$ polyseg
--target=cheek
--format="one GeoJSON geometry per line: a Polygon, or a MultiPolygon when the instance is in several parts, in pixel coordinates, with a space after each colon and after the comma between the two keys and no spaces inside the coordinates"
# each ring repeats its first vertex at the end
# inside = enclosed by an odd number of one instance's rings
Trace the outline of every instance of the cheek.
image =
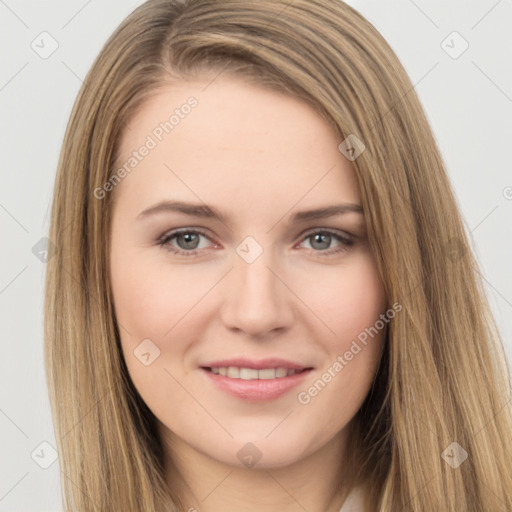
{"type": "Polygon", "coordinates": [[[187,356],[193,340],[200,339],[203,331],[201,327],[208,318],[204,308],[208,293],[214,286],[222,272],[207,266],[184,265],[180,266],[165,264],[165,255],[158,249],[148,257],[147,250],[130,250],[122,251],[114,247],[111,259],[119,264],[111,266],[112,288],[117,320],[120,326],[121,345],[126,364],[133,383],[149,407],[155,412],[161,412],[163,406],[181,407],[187,397],[181,393],[172,376],[181,381],[188,366],[187,356]]]}
{"type": "Polygon", "coordinates": [[[191,309],[205,291],[205,287],[191,281],[187,273],[180,270],[171,272],[159,261],[132,250],[122,252],[114,248],[112,252],[112,261],[119,263],[111,268],[112,286],[116,316],[119,326],[122,350],[129,374],[137,390],[150,409],[157,415],[168,408],[174,409],[186,407],[186,396],[172,391],[176,386],[171,376],[176,374],[174,368],[181,366],[188,344],[187,337],[183,335],[183,328],[189,329],[188,336],[193,335],[189,321],[191,309]]]}
{"type": "Polygon", "coordinates": [[[302,279],[296,281],[305,283],[301,294],[307,296],[312,310],[317,313],[324,326],[322,338],[324,347],[330,352],[343,350],[354,339],[377,321],[381,313],[385,313],[386,303],[386,298],[383,286],[373,259],[369,253],[363,253],[354,258],[345,266],[341,266],[334,271],[332,267],[322,270],[307,282],[302,279]]]}
{"type": "Polygon", "coordinates": [[[162,264],[162,256],[157,249],[154,257],[149,258],[135,253],[129,254],[122,259],[115,257],[115,250],[112,257],[121,263],[112,267],[112,287],[116,312],[118,321],[126,327],[127,335],[137,339],[141,336],[154,339],[163,342],[168,336],[172,336],[172,331],[188,321],[187,317],[197,303],[208,291],[215,282],[211,272],[198,270],[186,265],[179,267],[162,264]]]}
{"type": "MultiPolygon", "coordinates": [[[[295,392],[273,415],[271,410],[257,420],[253,417],[245,418],[229,406],[215,405],[222,413],[222,424],[239,439],[252,436],[261,448],[275,454],[276,460],[291,458],[290,454],[310,453],[329,440],[347,424],[356,413],[368,392],[378,360],[380,341],[378,335],[336,373],[333,364],[350,349],[352,341],[366,328],[374,324],[385,309],[386,303],[381,283],[371,256],[359,254],[342,266],[317,265],[314,270],[295,267],[286,274],[286,281],[294,284],[294,294],[289,294],[287,305],[296,308],[296,319],[290,330],[309,339],[322,362],[316,376],[295,392]],[[287,409],[294,412],[292,421],[287,421],[277,435],[266,438],[260,433],[270,431],[288,414],[287,409]],[[329,383],[321,377],[330,367],[333,371],[329,383]],[[299,401],[299,393],[309,401],[299,401]],[[323,387],[318,385],[318,379],[323,380],[323,387]]],[[[201,448],[208,452],[213,451],[220,459],[235,450],[224,438],[225,433],[210,424],[202,409],[180,383],[209,407],[217,397],[216,393],[194,388],[194,379],[187,374],[187,355],[189,348],[204,337],[205,328],[216,319],[224,299],[214,287],[226,269],[212,265],[163,265],[161,254],[148,258],[147,253],[126,250],[113,255],[112,282],[118,322],[127,329],[120,329],[123,352],[131,378],[144,401],[166,428],[192,444],[207,443],[201,448]],[[134,354],[142,340],[148,338],[162,351],[150,366],[146,366],[134,354]],[[213,449],[209,436],[216,436],[213,449]],[[178,417],[172,412],[180,410],[178,417]]]]}
{"type": "Polygon", "coordinates": [[[358,410],[369,390],[377,368],[385,333],[385,326],[380,319],[380,315],[385,313],[387,304],[383,286],[372,257],[368,254],[353,260],[350,265],[331,273],[330,279],[321,279],[317,282],[323,284],[322,293],[318,290],[312,297],[314,304],[312,309],[319,312],[322,321],[329,329],[318,330],[317,338],[326,354],[324,365],[299,391],[297,398],[299,403],[310,413],[314,410],[323,415],[327,424],[331,425],[333,430],[346,423],[358,410]]]}

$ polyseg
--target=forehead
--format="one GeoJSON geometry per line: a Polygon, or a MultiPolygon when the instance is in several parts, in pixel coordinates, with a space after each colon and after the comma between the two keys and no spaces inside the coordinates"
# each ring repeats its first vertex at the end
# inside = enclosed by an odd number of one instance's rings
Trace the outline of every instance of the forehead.
{"type": "Polygon", "coordinates": [[[214,204],[216,197],[247,208],[256,202],[268,208],[278,205],[290,208],[295,200],[307,195],[312,202],[319,196],[328,201],[343,200],[357,204],[359,198],[355,173],[350,163],[337,149],[341,139],[324,119],[310,106],[289,95],[232,77],[224,77],[220,75],[212,81],[212,77],[172,83],[160,88],[142,106],[128,124],[121,142],[117,168],[124,166],[129,172],[116,189],[141,204],[161,199],[168,194],[177,199],[211,200],[214,204]]]}

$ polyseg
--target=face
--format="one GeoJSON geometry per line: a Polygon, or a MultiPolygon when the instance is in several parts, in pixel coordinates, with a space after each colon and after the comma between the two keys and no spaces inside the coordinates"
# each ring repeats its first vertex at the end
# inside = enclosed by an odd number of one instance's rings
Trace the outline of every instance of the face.
{"type": "Polygon", "coordinates": [[[355,172],[338,148],[341,140],[313,109],[289,96],[229,77],[219,77],[205,89],[210,79],[175,83],[159,90],[132,119],[122,141],[119,163],[121,182],[109,193],[115,195],[110,253],[111,284],[124,357],[134,385],[159,422],[162,434],[176,450],[180,445],[232,466],[246,465],[251,457],[262,467],[281,467],[316,453],[344,433],[367,394],[376,371],[384,336],[384,329],[363,341],[365,329],[375,325],[386,308],[386,300],[369,245],[355,172]]]}

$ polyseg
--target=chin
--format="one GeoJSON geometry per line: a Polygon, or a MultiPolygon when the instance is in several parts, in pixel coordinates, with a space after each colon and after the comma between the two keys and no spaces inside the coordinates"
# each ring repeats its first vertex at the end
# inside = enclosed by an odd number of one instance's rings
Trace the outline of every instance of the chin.
{"type": "Polygon", "coordinates": [[[222,463],[240,468],[257,469],[273,469],[285,467],[295,463],[321,447],[323,443],[316,446],[310,440],[306,440],[304,434],[298,432],[294,434],[287,431],[284,436],[273,433],[266,437],[266,432],[255,431],[254,435],[241,435],[218,444],[212,441],[217,449],[211,451],[211,444],[205,454],[222,463]]]}

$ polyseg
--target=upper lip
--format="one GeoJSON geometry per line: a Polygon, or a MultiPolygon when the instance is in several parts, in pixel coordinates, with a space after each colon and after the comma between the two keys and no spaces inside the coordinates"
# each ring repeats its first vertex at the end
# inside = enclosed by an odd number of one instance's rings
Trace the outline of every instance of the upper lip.
{"type": "Polygon", "coordinates": [[[206,363],[201,365],[201,367],[206,368],[233,367],[256,369],[282,368],[289,369],[302,370],[312,368],[311,366],[304,365],[280,358],[270,358],[255,360],[256,359],[238,358],[231,359],[219,360],[206,363]]]}

